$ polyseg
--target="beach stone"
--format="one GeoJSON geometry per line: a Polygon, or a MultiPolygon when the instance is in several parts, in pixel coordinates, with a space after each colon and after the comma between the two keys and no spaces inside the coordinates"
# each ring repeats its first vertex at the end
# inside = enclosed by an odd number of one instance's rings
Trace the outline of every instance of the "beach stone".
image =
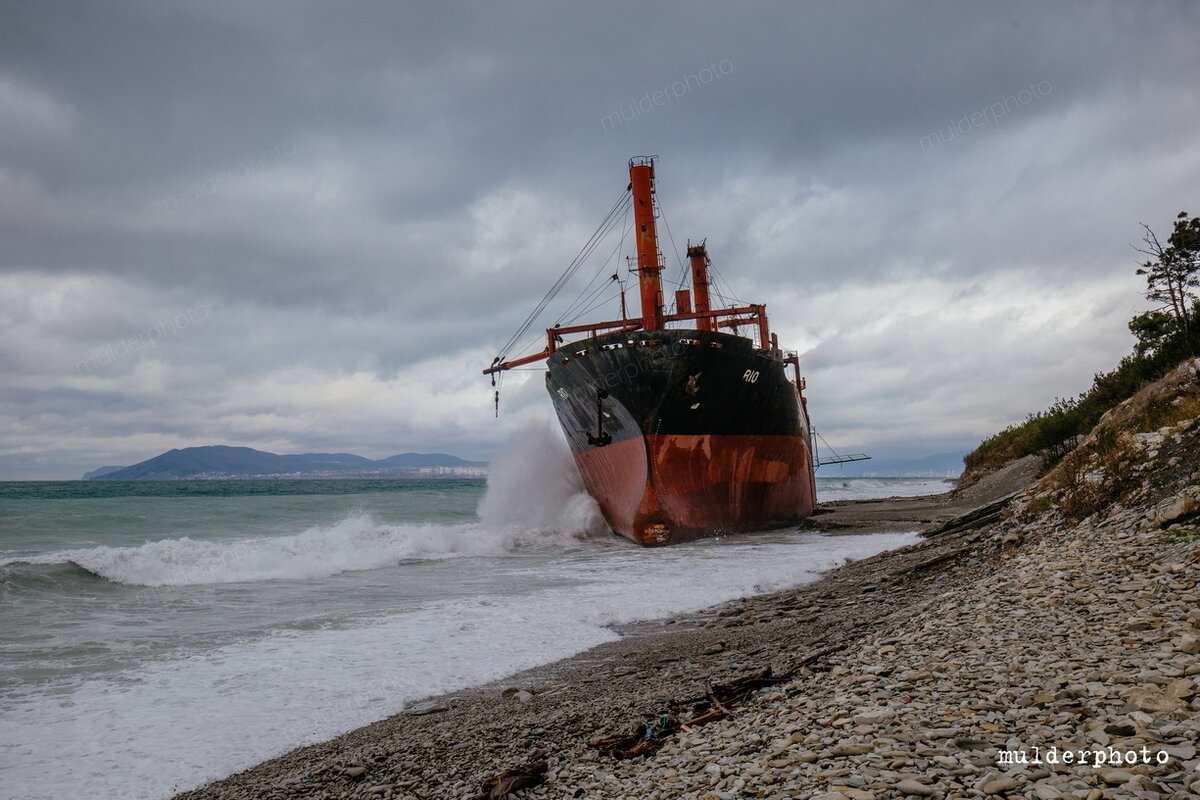
{"type": "Polygon", "coordinates": [[[1196,756],[1197,750],[1195,744],[1185,743],[1187,744],[1169,745],[1160,745],[1159,749],[1166,752],[1169,756],[1181,761],[1186,761],[1190,760],[1196,756]]]}
{"type": "Polygon", "coordinates": [[[1168,696],[1159,689],[1155,688],[1151,689],[1136,689],[1130,696],[1129,701],[1142,711],[1151,712],[1170,712],[1181,707],[1185,704],[1177,698],[1168,696]]]}
{"type": "Polygon", "coordinates": [[[876,796],[874,792],[853,787],[839,786],[834,789],[845,795],[850,800],[876,800],[876,796]]]}
{"type": "Polygon", "coordinates": [[[1132,780],[1136,777],[1134,774],[1124,770],[1101,770],[1100,776],[1104,782],[1113,785],[1118,785],[1126,783],[1132,780]]]}
{"type": "Polygon", "coordinates": [[[861,723],[872,724],[882,723],[895,717],[896,713],[894,709],[886,707],[877,707],[860,712],[854,716],[854,721],[861,723]]]}
{"type": "Polygon", "coordinates": [[[895,783],[894,788],[902,794],[907,795],[931,796],[936,792],[933,788],[914,779],[905,779],[895,783]]]}
{"type": "MultiPolygon", "coordinates": [[[[1112,736],[1133,736],[1136,732],[1136,728],[1132,722],[1127,719],[1123,719],[1104,725],[1103,732],[1112,736]]],[[[1107,740],[1100,743],[1108,744],[1107,740]]]]}
{"type": "Polygon", "coordinates": [[[955,746],[961,750],[974,751],[979,751],[988,749],[989,745],[986,741],[980,739],[966,738],[959,738],[954,741],[955,746]]]}
{"type": "Polygon", "coordinates": [[[852,756],[865,754],[871,752],[873,748],[870,744],[863,742],[842,742],[831,748],[831,755],[836,756],[852,756]]]}
{"type": "Polygon", "coordinates": [[[1017,787],[1017,781],[1007,775],[997,775],[980,783],[979,790],[988,795],[998,794],[1002,794],[1017,787]]]}

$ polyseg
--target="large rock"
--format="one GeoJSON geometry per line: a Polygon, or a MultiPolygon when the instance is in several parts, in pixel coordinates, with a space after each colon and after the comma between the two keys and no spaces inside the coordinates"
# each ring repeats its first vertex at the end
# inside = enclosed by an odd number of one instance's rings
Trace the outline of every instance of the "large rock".
{"type": "Polygon", "coordinates": [[[1192,494],[1188,493],[1178,495],[1159,506],[1155,511],[1154,520],[1157,525],[1164,527],[1178,520],[1200,513],[1200,500],[1192,494]]]}
{"type": "Polygon", "coordinates": [[[1169,712],[1181,708],[1184,704],[1179,698],[1168,696],[1157,688],[1140,688],[1131,693],[1129,701],[1141,711],[1154,713],[1169,712]]]}

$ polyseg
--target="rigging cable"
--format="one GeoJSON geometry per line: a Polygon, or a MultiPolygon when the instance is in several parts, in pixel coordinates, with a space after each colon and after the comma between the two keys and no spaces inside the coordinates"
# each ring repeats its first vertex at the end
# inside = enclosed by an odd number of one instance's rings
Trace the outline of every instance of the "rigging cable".
{"type": "MultiPolygon", "coordinates": [[[[840,459],[843,457],[829,445],[815,428],[813,428],[812,432],[820,441],[828,451],[832,452],[836,459],[840,459]]],[[[814,462],[819,466],[821,461],[818,451],[814,455],[814,462]]]]}
{"type": "MultiPolygon", "coordinates": [[[[615,294],[604,297],[590,307],[580,312],[580,315],[586,314],[618,298],[620,294],[615,294]]],[[[600,288],[607,288],[605,285],[600,288]]]]}
{"type": "Polygon", "coordinates": [[[662,219],[672,245],[673,250],[680,268],[681,277],[679,281],[672,281],[673,285],[679,289],[686,288],[689,275],[688,269],[681,258],[667,219],[660,203],[658,205],[660,219],[662,219]]]}
{"type": "MultiPolygon", "coordinates": [[[[601,241],[614,229],[615,218],[610,215],[602,225],[605,228],[597,234],[592,234],[596,242],[589,248],[585,246],[586,252],[581,251],[581,255],[577,256],[581,264],[587,260],[601,241]]],[[[544,334],[539,332],[529,337],[519,348],[515,348],[517,352],[523,352],[535,348],[544,334]]],[[[606,271],[602,268],[593,277],[584,291],[588,289],[599,275],[606,271]]],[[[629,209],[632,204],[626,203],[622,220],[627,218],[629,209]]],[[[633,228],[631,225],[623,231],[621,241],[623,244],[626,233],[633,228]]],[[[564,312],[555,323],[556,326],[562,323],[563,318],[567,312],[564,312]]],[[[601,284],[598,290],[603,290],[607,284],[601,284]]],[[[594,295],[587,297],[586,301],[589,303],[594,295]]],[[[499,358],[492,363],[499,363],[500,357],[499,358]]],[[[619,244],[617,248],[618,252],[621,245],[619,244]]],[[[572,308],[576,304],[572,302],[572,308]]],[[[507,350],[513,350],[510,346],[507,350]]],[[[526,329],[530,326],[526,325],[526,329]]],[[[578,302],[579,298],[575,300],[578,302]]]]}
{"type": "MultiPolygon", "coordinates": [[[[619,280],[619,275],[614,273],[607,281],[599,285],[585,298],[579,298],[576,302],[580,310],[572,317],[566,321],[566,325],[571,325],[581,317],[589,313],[600,306],[596,305],[591,305],[600,294],[611,288],[611,284],[619,280]]],[[[614,299],[618,295],[613,295],[610,299],[614,299]]]]}
{"type": "MultiPolygon", "coordinates": [[[[595,273],[589,282],[567,308],[554,322],[570,324],[582,315],[578,313],[571,317],[579,305],[588,303],[595,294],[591,294],[585,299],[584,295],[590,291],[598,278],[607,272],[609,264],[620,251],[623,246],[627,233],[632,229],[632,225],[628,224],[628,216],[631,205],[626,205],[622,220],[622,234],[619,242],[595,273]]],[[[602,283],[599,288],[603,289],[607,284],[602,283]]]]}
{"type": "Polygon", "coordinates": [[[581,250],[546,293],[522,324],[501,349],[493,362],[495,364],[502,362],[507,356],[516,342],[522,338],[537,318],[571,278],[605,235],[611,230],[614,218],[625,202],[628,194],[627,188],[621,194],[581,250]]]}

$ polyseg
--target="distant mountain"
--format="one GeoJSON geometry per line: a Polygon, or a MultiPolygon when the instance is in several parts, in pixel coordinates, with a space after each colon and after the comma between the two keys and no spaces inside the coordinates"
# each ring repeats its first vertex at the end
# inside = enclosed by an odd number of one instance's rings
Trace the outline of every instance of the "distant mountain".
{"type": "Polygon", "coordinates": [[[840,464],[832,464],[819,468],[816,473],[818,477],[944,477],[956,478],[960,476],[964,467],[963,460],[964,452],[949,452],[914,459],[892,458],[873,458],[869,460],[840,464]]]}
{"type": "Polygon", "coordinates": [[[353,477],[392,476],[418,474],[480,474],[487,465],[479,462],[471,462],[443,453],[426,454],[406,453],[376,461],[352,454],[309,453],[281,455],[244,447],[219,445],[175,449],[129,467],[104,467],[83,475],[84,480],[163,480],[197,478],[203,479],[269,477],[353,477]]]}
{"type": "Polygon", "coordinates": [[[86,473],[82,477],[83,480],[87,480],[100,477],[109,473],[124,469],[124,466],[104,466],[86,473]]]}

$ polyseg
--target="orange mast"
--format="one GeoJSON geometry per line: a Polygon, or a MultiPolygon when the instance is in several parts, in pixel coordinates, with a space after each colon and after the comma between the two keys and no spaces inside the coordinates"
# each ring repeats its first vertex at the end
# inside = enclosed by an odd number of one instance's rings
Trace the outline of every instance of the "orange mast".
{"type": "Polygon", "coordinates": [[[654,184],[653,157],[630,159],[630,184],[632,192],[642,316],[642,330],[658,330],[663,328],[663,311],[660,256],[658,250],[655,217],[653,202],[654,184]]]}
{"type": "MultiPolygon", "coordinates": [[[[695,299],[695,312],[704,312],[710,310],[710,302],[707,271],[708,259],[705,242],[701,242],[698,246],[688,246],[687,253],[691,264],[693,288],[695,299]]],[[[696,322],[698,330],[713,330],[713,319],[708,317],[697,317],[696,322]]]]}
{"type": "Polygon", "coordinates": [[[736,333],[740,325],[757,325],[759,347],[764,350],[778,350],[770,330],[765,306],[755,304],[739,307],[711,308],[708,268],[710,264],[705,242],[688,247],[695,301],[693,308],[686,289],[676,292],[676,313],[667,314],[664,309],[661,273],[663,266],[658,247],[654,203],[654,157],[639,157],[629,160],[630,180],[629,189],[632,195],[641,305],[641,317],[627,318],[624,288],[621,292],[621,319],[565,326],[557,325],[546,330],[546,347],[542,352],[507,360],[498,355],[484,373],[491,374],[546,359],[557,352],[564,336],[583,332],[592,337],[619,332],[664,330],[666,323],[693,321],[697,330],[719,332],[724,328],[731,328],[736,333]]]}

